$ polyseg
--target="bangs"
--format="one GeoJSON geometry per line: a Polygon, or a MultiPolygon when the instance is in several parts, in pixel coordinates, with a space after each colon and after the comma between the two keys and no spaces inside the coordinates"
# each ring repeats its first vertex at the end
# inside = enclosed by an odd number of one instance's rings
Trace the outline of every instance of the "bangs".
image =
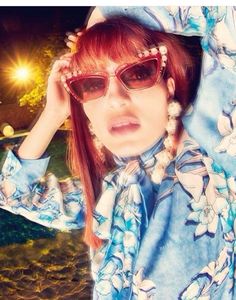
{"type": "Polygon", "coordinates": [[[77,44],[77,51],[74,55],[72,65],[84,72],[104,69],[110,60],[120,64],[125,63],[131,63],[137,60],[138,56],[138,52],[143,50],[153,44],[151,38],[147,37],[147,31],[146,34],[141,26],[123,18],[121,23],[121,18],[113,18],[112,21],[108,20],[97,24],[87,30],[86,33],[81,36],[77,44]]]}

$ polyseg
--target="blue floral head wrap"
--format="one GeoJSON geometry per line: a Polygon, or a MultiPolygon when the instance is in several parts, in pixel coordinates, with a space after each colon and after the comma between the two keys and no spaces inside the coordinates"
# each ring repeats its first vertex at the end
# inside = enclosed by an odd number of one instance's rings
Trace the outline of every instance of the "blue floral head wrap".
{"type": "Polygon", "coordinates": [[[236,50],[235,17],[236,11],[234,7],[200,7],[196,6],[192,7],[180,7],[172,6],[164,7],[160,6],[156,7],[147,7],[143,6],[133,7],[106,6],[97,8],[90,18],[90,22],[99,10],[100,17],[124,16],[129,17],[150,28],[153,29],[189,36],[198,36],[202,37],[201,42],[203,53],[201,79],[194,105],[188,111],[183,118],[185,128],[192,137],[207,151],[208,155],[221,165],[230,176],[236,176],[236,77],[236,50]]]}

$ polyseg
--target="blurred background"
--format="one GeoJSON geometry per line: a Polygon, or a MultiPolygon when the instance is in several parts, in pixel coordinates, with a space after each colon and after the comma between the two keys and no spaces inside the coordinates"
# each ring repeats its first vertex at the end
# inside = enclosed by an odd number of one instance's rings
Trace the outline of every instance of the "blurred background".
{"type": "MultiPolygon", "coordinates": [[[[0,167],[3,164],[7,150],[12,148],[19,143],[27,134],[34,121],[42,109],[45,97],[47,79],[52,62],[63,53],[67,51],[65,43],[66,33],[82,27],[91,8],[85,6],[81,7],[0,7],[0,70],[1,74],[0,87],[0,167]]],[[[91,299],[91,282],[89,269],[87,248],[82,241],[82,232],[78,230],[68,233],[52,230],[31,222],[20,216],[11,214],[4,210],[0,210],[0,300],[9,300],[27,299],[36,300],[42,299],[65,300],[91,299]]],[[[51,159],[48,169],[60,178],[64,178],[70,175],[65,163],[67,130],[64,126],[56,134],[48,149],[51,159]]]]}

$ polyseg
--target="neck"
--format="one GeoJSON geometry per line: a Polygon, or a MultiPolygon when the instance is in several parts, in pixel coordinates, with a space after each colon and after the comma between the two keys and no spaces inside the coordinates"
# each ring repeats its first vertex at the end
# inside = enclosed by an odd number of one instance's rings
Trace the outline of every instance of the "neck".
{"type": "Polygon", "coordinates": [[[162,150],[164,149],[163,141],[164,141],[165,136],[166,135],[162,136],[151,146],[149,148],[139,155],[135,156],[124,157],[114,156],[114,160],[115,162],[118,166],[122,166],[126,165],[129,161],[136,160],[138,160],[142,166],[143,164],[144,166],[145,162],[158,153],[162,150]]]}

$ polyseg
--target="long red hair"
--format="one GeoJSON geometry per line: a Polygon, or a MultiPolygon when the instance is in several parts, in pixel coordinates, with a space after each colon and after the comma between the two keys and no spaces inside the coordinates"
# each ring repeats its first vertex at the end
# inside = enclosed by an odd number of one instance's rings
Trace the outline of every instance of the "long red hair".
{"type": "MultiPolygon", "coordinates": [[[[183,108],[187,107],[190,97],[190,79],[194,73],[193,62],[189,53],[176,36],[172,34],[163,33],[146,28],[134,21],[125,17],[113,17],[95,25],[84,31],[77,44],[77,49],[72,61],[73,66],[84,72],[85,71],[103,70],[109,60],[113,61],[120,64],[137,60],[137,51],[146,49],[153,45],[161,43],[165,44],[168,50],[168,61],[164,76],[164,80],[171,76],[175,82],[175,97],[181,104],[183,108]]],[[[88,121],[81,104],[71,97],[71,109],[72,131],[69,144],[69,163],[72,173],[79,176],[83,187],[86,206],[86,218],[85,235],[84,239],[87,244],[94,248],[98,248],[101,244],[101,240],[96,237],[92,231],[92,216],[96,201],[101,191],[101,182],[104,175],[107,171],[113,167],[113,161],[107,153],[105,165],[93,143],[93,139],[88,128],[88,121]]]]}

